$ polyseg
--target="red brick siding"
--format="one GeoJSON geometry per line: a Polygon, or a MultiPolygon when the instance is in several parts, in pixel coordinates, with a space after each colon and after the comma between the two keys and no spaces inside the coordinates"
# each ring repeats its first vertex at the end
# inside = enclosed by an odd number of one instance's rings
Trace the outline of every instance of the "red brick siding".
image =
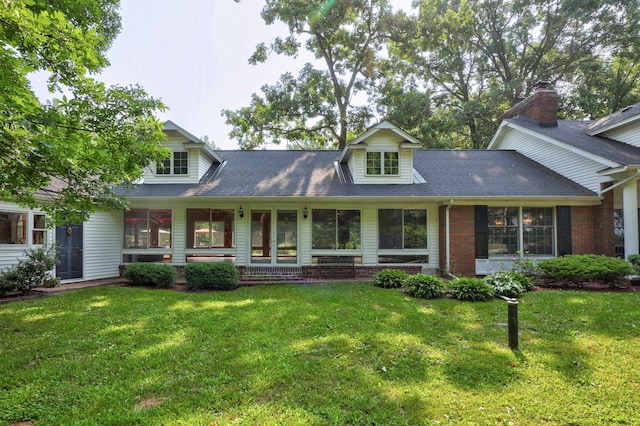
{"type": "MultiPolygon", "coordinates": [[[[450,241],[451,271],[453,274],[463,276],[475,276],[475,206],[452,206],[449,212],[450,228],[450,241]]],[[[444,236],[445,229],[444,210],[441,209],[442,218],[441,225],[441,246],[445,248],[441,252],[441,262],[444,264],[446,260],[445,252],[446,248],[446,240],[444,236]]]]}
{"type": "Polygon", "coordinates": [[[552,126],[557,125],[557,92],[547,89],[538,89],[530,96],[514,106],[500,117],[500,119],[506,119],[521,115],[538,121],[541,125],[552,126]]]}

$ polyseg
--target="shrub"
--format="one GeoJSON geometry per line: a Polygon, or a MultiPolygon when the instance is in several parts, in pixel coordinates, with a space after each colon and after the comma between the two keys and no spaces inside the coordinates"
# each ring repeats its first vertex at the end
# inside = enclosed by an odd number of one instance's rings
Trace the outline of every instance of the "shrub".
{"type": "Polygon", "coordinates": [[[495,294],[513,298],[517,297],[528,290],[521,283],[521,279],[528,279],[525,275],[509,271],[500,271],[485,277],[484,280],[485,282],[493,287],[495,294]]]}
{"type": "Polygon", "coordinates": [[[630,274],[632,270],[631,266],[626,260],[614,257],[610,257],[601,255],[568,255],[564,256],[545,260],[538,264],[545,274],[552,280],[563,283],[573,283],[578,284],[590,281],[594,281],[610,285],[614,284],[625,276],[630,274]]]}
{"type": "Polygon", "coordinates": [[[57,282],[51,275],[51,271],[54,267],[57,261],[57,253],[55,247],[51,246],[49,247],[39,247],[26,250],[24,257],[19,260],[17,264],[11,266],[0,274],[0,295],[15,292],[23,294],[28,292],[34,288],[40,287],[49,282],[57,282]]]}
{"type": "Polygon", "coordinates": [[[130,280],[132,285],[137,286],[144,286],[158,288],[168,288],[172,287],[176,279],[176,269],[171,265],[165,264],[143,263],[135,263],[127,265],[124,272],[124,277],[130,280]]]}
{"type": "Polygon", "coordinates": [[[490,299],[494,296],[494,288],[481,279],[477,278],[463,278],[465,277],[453,280],[449,282],[449,292],[456,299],[468,301],[486,301],[490,299]]]}
{"type": "Polygon", "coordinates": [[[514,262],[511,270],[531,278],[536,278],[542,276],[542,272],[537,261],[531,258],[529,251],[517,251],[517,257],[514,262]]]}
{"type": "Polygon", "coordinates": [[[208,289],[219,290],[230,290],[238,288],[239,284],[239,273],[234,264],[228,262],[212,263],[206,263],[198,262],[185,265],[186,288],[189,290],[208,289]]]}
{"type": "Polygon", "coordinates": [[[443,282],[441,278],[421,273],[407,276],[404,282],[403,287],[404,292],[414,297],[423,298],[427,299],[440,297],[444,288],[443,282]]]}
{"type": "Polygon", "coordinates": [[[628,256],[628,261],[631,263],[633,270],[634,273],[639,273],[640,271],[640,254],[633,254],[628,256]]]}
{"type": "Polygon", "coordinates": [[[374,285],[379,287],[386,288],[401,288],[408,276],[408,275],[405,271],[397,269],[386,269],[377,273],[374,278],[374,285]]]}

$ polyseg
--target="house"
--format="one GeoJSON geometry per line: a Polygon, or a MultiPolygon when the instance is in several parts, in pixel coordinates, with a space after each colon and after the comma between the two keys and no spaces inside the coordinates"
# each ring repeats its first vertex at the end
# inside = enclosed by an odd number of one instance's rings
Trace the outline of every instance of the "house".
{"type": "Polygon", "coordinates": [[[0,263],[6,263],[10,254],[44,241],[59,241],[65,256],[56,273],[66,281],[116,276],[124,265],[134,262],[165,262],[180,268],[191,262],[233,261],[247,281],[262,274],[283,278],[368,278],[386,267],[433,273],[450,272],[459,275],[482,275],[509,265],[520,250],[538,259],[573,253],[615,254],[616,243],[624,233],[624,253],[638,253],[637,202],[637,165],[640,161],[640,144],[639,106],[596,122],[558,122],[555,92],[542,88],[509,111],[487,150],[424,150],[421,143],[388,121],[379,122],[339,151],[213,151],[207,144],[169,120],[165,126],[171,157],[146,169],[143,181],[130,190],[118,190],[131,201],[129,211],[99,212],[81,226],[59,227],[55,232],[36,227],[37,213],[6,204],[0,205],[0,263]],[[21,226],[14,218],[22,213],[21,226]]]}

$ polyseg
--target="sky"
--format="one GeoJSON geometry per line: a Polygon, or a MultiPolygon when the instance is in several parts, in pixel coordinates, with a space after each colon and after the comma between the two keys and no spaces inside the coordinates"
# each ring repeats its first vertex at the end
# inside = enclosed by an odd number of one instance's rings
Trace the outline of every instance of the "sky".
{"type": "MultiPolygon", "coordinates": [[[[232,0],[121,0],[122,30],[107,55],[111,65],[96,77],[109,85],[141,85],[149,95],[162,100],[170,109],[158,117],[163,120],[170,120],[197,137],[208,136],[220,149],[238,149],[237,143],[228,137],[231,127],[226,125],[221,113],[223,109],[235,110],[250,105],[251,93],[259,93],[262,85],[275,83],[283,72],[291,71],[295,76],[304,63],[315,60],[306,52],[297,59],[273,55],[265,64],[249,65],[248,60],[260,42],[268,43],[277,36],[287,35],[287,28],[282,24],[266,25],[260,16],[263,5],[262,0],[242,0],[238,3],[232,0]]],[[[392,0],[393,5],[409,10],[411,0],[392,0]]]]}

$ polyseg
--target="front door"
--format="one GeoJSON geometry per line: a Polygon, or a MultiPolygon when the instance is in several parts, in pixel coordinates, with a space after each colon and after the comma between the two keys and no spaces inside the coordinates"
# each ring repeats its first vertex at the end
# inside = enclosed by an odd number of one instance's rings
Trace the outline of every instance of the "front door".
{"type": "Polygon", "coordinates": [[[297,255],[297,210],[252,210],[251,215],[251,264],[297,264],[298,260],[297,255]]]}
{"type": "Polygon", "coordinates": [[[82,225],[69,225],[67,226],[61,226],[56,228],[56,239],[59,251],[58,255],[59,257],[56,269],[56,276],[62,280],[71,279],[82,278],[83,274],[82,266],[83,262],[83,229],[82,225]]]}

